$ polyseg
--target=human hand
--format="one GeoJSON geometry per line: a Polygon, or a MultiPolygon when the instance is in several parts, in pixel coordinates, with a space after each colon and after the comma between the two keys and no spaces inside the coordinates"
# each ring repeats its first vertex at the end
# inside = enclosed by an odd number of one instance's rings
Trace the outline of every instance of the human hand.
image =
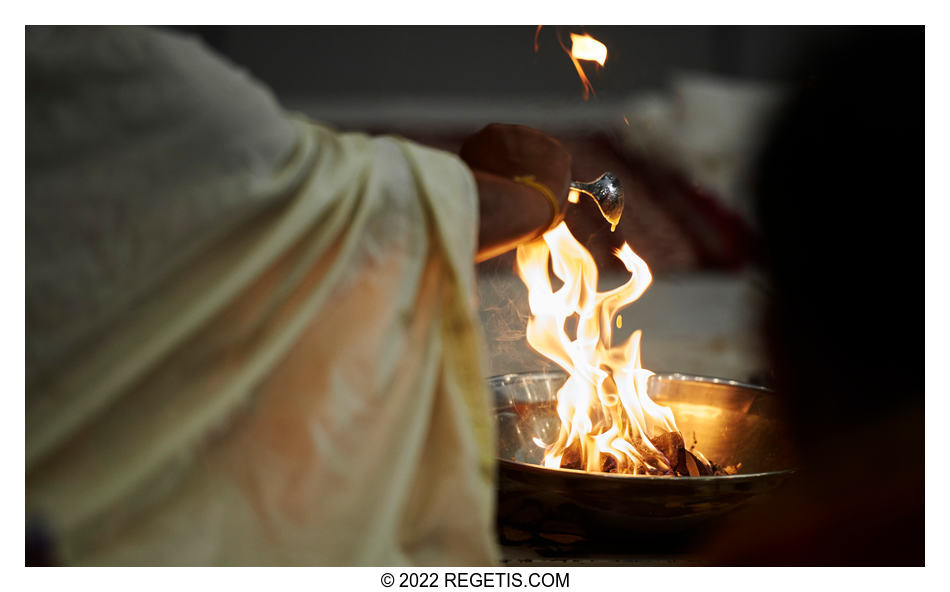
{"type": "Polygon", "coordinates": [[[479,226],[478,247],[475,258],[478,262],[494,257],[537,237],[563,219],[569,189],[571,160],[569,153],[554,139],[539,131],[520,125],[491,124],[470,137],[463,144],[460,156],[472,170],[479,191],[479,226]],[[533,178],[533,183],[516,182],[515,178],[533,178]],[[543,185],[543,189],[534,183],[543,185]]]}
{"type": "Polygon", "coordinates": [[[529,175],[533,176],[535,181],[542,184],[552,191],[558,205],[556,222],[563,218],[571,181],[571,156],[557,140],[537,130],[525,126],[493,123],[466,139],[461,149],[460,156],[475,172],[489,173],[509,180],[529,175]]]}

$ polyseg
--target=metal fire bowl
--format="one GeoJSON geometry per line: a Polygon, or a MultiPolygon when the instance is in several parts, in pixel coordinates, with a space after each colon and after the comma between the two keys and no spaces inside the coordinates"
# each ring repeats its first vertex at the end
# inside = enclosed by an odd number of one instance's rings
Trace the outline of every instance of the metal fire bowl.
{"type": "Polygon", "coordinates": [[[782,423],[778,418],[776,395],[770,390],[733,381],[676,374],[652,376],[647,390],[654,401],[671,408],[688,448],[694,443],[706,457],[719,466],[742,464],[739,474],[707,477],[667,477],[619,475],[540,467],[544,451],[532,439],[536,437],[546,444],[555,441],[559,426],[554,397],[566,378],[560,371],[498,375],[488,381],[494,394],[499,466],[498,523],[534,532],[555,532],[588,536],[612,532],[678,532],[696,528],[779,486],[794,470],[794,454],[782,423]]]}

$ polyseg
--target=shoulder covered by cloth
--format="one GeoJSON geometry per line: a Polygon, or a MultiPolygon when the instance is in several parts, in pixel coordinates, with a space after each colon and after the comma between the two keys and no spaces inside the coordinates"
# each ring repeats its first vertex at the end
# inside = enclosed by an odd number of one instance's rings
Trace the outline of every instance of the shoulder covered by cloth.
{"type": "MultiPolygon", "coordinates": [[[[491,521],[492,431],[474,299],[474,257],[478,219],[476,188],[469,169],[456,157],[397,138],[338,133],[300,119],[281,117],[279,129],[293,139],[268,166],[225,167],[193,177],[167,178],[146,186],[129,181],[124,194],[105,198],[97,190],[66,192],[56,164],[28,151],[40,192],[28,195],[28,241],[44,241],[52,211],[66,201],[123,200],[130,227],[147,229],[147,250],[126,252],[124,262],[97,261],[90,269],[139,270],[127,280],[69,308],[98,307],[125,311],[95,329],[96,340],[56,350],[56,363],[27,392],[27,512],[44,517],[69,563],[169,563],[299,563],[484,562],[494,556],[491,521]],[[315,437],[321,432],[395,434],[345,475],[335,475],[337,447],[315,437]],[[356,340],[330,340],[339,333],[322,332],[342,316],[342,301],[359,307],[356,340]],[[253,442],[254,433],[285,440],[296,426],[303,430],[306,455],[253,442]],[[456,455],[443,475],[420,469],[419,449],[456,455]],[[305,378],[291,391],[278,386],[294,359],[320,359],[326,363],[305,365],[305,378]],[[305,514],[292,519],[282,485],[298,478],[293,492],[305,514]],[[353,413],[381,396],[401,413],[353,413]],[[458,501],[419,504],[421,483],[458,501]],[[154,216],[179,189],[186,196],[169,217],[154,216]],[[273,503],[267,516],[282,516],[279,531],[254,508],[273,503]],[[293,420],[275,432],[267,420],[275,414],[293,420]],[[339,536],[334,540],[312,536],[320,523],[339,536]],[[174,248],[183,233],[198,238],[181,252],[174,248]],[[259,475],[263,490],[241,486],[248,475],[259,475]],[[465,541],[449,543],[452,528],[469,532],[465,541]],[[216,214],[210,203],[229,204],[233,215],[216,214]],[[379,487],[393,495],[390,505],[378,505],[379,487]],[[415,422],[412,430],[397,429],[401,417],[415,422]],[[376,363],[356,368],[353,362],[367,356],[376,363]],[[367,507],[378,514],[376,523],[366,523],[367,507]],[[381,472],[370,468],[380,462],[395,469],[381,472]],[[411,528],[395,516],[414,516],[411,528]],[[193,212],[206,226],[190,225],[193,212]]],[[[70,270],[85,263],[50,255],[35,270],[70,270]]],[[[111,228],[91,225],[75,236],[107,237],[111,228]]],[[[247,110],[264,127],[274,118],[269,108],[247,110]]],[[[28,300],[51,277],[40,274],[28,287],[28,300]]],[[[94,282],[98,271],[84,271],[81,281],[94,282]]],[[[30,267],[43,254],[31,249],[30,267]]],[[[173,158],[171,149],[155,158],[173,158]]]]}

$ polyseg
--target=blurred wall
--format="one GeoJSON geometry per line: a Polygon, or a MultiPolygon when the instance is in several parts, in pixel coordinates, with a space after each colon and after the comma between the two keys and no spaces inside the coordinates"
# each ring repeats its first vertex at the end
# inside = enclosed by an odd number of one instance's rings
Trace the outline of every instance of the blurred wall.
{"type": "MultiPolygon", "coordinates": [[[[538,54],[533,51],[535,26],[317,26],[313,27],[179,27],[203,37],[205,41],[271,86],[282,99],[335,99],[356,95],[451,95],[469,98],[520,95],[543,95],[552,99],[579,100],[581,88],[573,67],[557,42],[558,26],[545,26],[540,33],[538,54]]],[[[842,33],[842,27],[632,26],[559,27],[563,39],[569,43],[569,32],[587,32],[606,43],[609,51],[606,69],[591,76],[600,99],[618,98],[639,90],[663,86],[673,70],[692,70],[778,82],[788,75],[795,56],[815,43],[842,33]]]]}

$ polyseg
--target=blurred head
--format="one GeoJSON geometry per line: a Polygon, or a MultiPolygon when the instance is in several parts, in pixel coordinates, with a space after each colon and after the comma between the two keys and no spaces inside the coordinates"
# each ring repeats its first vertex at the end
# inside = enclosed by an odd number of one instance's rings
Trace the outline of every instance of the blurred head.
{"type": "Polygon", "coordinates": [[[822,49],[805,62],[799,83],[761,158],[756,185],[757,208],[773,290],[767,321],[768,338],[780,391],[786,394],[793,423],[806,445],[820,433],[845,430],[854,425],[883,422],[906,409],[917,408],[923,401],[923,326],[921,290],[923,226],[923,28],[866,28],[858,36],[822,49]]]}
{"type": "Polygon", "coordinates": [[[763,253],[772,288],[765,331],[779,393],[786,404],[791,429],[800,445],[799,471],[767,503],[751,506],[731,520],[707,547],[714,563],[781,565],[922,565],[924,560],[923,317],[921,308],[923,167],[923,29],[865,29],[855,38],[843,38],[806,60],[798,88],[775,127],[757,169],[756,195],[763,253]]]}

